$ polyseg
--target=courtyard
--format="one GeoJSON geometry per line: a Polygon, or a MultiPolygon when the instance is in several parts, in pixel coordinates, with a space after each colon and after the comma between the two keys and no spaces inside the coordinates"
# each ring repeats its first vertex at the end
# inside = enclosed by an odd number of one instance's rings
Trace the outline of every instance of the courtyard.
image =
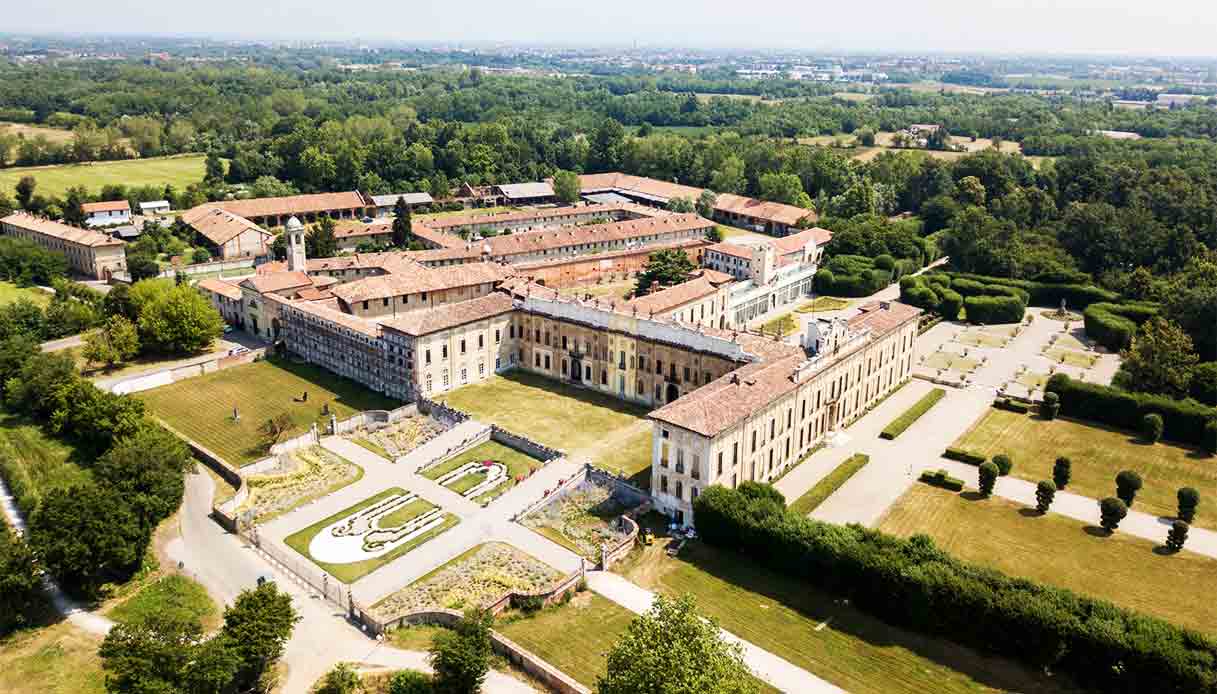
{"type": "Polygon", "coordinates": [[[262,429],[271,418],[287,415],[291,423],[283,438],[305,433],[315,422],[323,432],[331,413],[341,420],[363,410],[395,408],[399,403],[318,367],[279,360],[261,360],[135,394],[147,405],[149,412],[183,435],[197,442],[234,465],[245,465],[265,456],[271,442],[262,429]],[[234,409],[240,417],[234,420],[234,409]]]}

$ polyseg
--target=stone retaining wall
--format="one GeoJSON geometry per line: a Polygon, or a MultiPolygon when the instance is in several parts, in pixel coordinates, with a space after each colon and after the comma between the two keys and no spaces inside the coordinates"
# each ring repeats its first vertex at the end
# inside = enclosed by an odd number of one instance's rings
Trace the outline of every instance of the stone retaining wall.
{"type": "Polygon", "coordinates": [[[110,385],[110,391],[117,394],[129,394],[163,386],[179,381],[226,369],[235,366],[251,363],[264,356],[266,349],[261,348],[234,355],[223,354],[195,363],[139,375],[110,385]]]}
{"type": "Polygon", "coordinates": [[[548,462],[564,456],[563,452],[536,442],[522,435],[514,433],[492,424],[491,429],[491,436],[492,440],[525,453],[544,462],[548,462]]]}

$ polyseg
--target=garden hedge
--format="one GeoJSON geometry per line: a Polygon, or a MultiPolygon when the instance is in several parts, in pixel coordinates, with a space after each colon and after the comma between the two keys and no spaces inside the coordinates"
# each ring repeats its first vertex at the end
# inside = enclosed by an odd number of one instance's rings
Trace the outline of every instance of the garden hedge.
{"type": "Polygon", "coordinates": [[[698,532],[703,541],[731,552],[742,552],[773,570],[839,596],[848,597],[852,604],[887,623],[1021,661],[1031,666],[1067,674],[1082,687],[1110,693],[1217,694],[1217,639],[1097,600],[955,559],[923,534],[903,539],[857,525],[844,526],[816,521],[791,513],[771,498],[714,485],[701,494],[694,503],[698,532]]]}
{"type": "Polygon", "coordinates": [[[1030,406],[1019,401],[1008,398],[999,398],[992,403],[994,408],[1026,415],[1030,410],[1030,406]]]}
{"type": "Polygon", "coordinates": [[[965,278],[959,278],[952,281],[952,289],[964,297],[979,296],[1013,297],[1019,299],[1025,306],[1029,300],[1029,295],[1025,290],[1007,285],[997,284],[986,284],[978,281],[965,278]]]}
{"type": "Polygon", "coordinates": [[[1119,294],[1096,286],[1064,282],[1060,283],[1020,280],[967,273],[948,273],[955,282],[961,279],[971,280],[987,284],[997,284],[1017,288],[1026,292],[1029,297],[1027,304],[1044,307],[1059,307],[1061,299],[1065,299],[1067,308],[1076,309],[1083,309],[1094,303],[1101,302],[1115,302],[1119,300],[1119,294]]]}
{"type": "Polygon", "coordinates": [[[929,485],[957,492],[962,491],[964,487],[964,482],[957,478],[951,477],[946,470],[941,469],[934,472],[926,471],[920,475],[919,480],[929,485]]]}
{"type": "Polygon", "coordinates": [[[1163,418],[1165,439],[1202,446],[1206,424],[1217,419],[1217,408],[1210,407],[1189,399],[1180,401],[1161,395],[1128,392],[1113,387],[1077,381],[1062,373],[1051,376],[1045,386],[1045,392],[1056,393],[1060,400],[1060,415],[1099,422],[1122,429],[1140,432],[1145,415],[1155,413],[1163,418]]]}
{"type": "MultiPolygon", "coordinates": [[[[964,301],[968,322],[973,323],[995,324],[1018,323],[1022,321],[1026,307],[1026,303],[1018,297],[1010,296],[999,296],[976,295],[966,297],[964,301]]],[[[954,286],[959,286],[957,281],[954,286]]]]}
{"type": "Polygon", "coordinates": [[[941,388],[934,388],[903,413],[886,426],[880,434],[880,438],[891,440],[897,437],[916,421],[945,396],[945,391],[941,388]]]}
{"type": "Polygon", "coordinates": [[[1086,335],[1110,350],[1115,351],[1127,348],[1140,325],[1159,313],[1160,308],[1157,304],[1147,303],[1135,303],[1119,304],[1107,302],[1098,302],[1087,307],[1083,313],[1086,335]]]}
{"type": "Polygon", "coordinates": [[[963,449],[948,447],[941,456],[944,458],[978,466],[984,463],[987,459],[985,456],[967,451],[963,449]]]}

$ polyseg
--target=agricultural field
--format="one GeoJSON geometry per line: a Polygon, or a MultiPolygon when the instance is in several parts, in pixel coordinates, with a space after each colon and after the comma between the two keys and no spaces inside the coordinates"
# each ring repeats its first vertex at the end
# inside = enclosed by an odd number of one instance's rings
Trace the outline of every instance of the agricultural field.
{"type": "Polygon", "coordinates": [[[33,176],[37,182],[37,193],[49,196],[62,196],[70,187],[84,185],[91,193],[96,193],[107,184],[120,184],[133,187],[149,185],[160,186],[171,185],[180,190],[191,184],[200,182],[204,174],[204,155],[179,155],[177,156],[30,167],[19,167],[0,170],[0,189],[11,191],[23,176],[33,176]]]}
{"type": "Polygon", "coordinates": [[[10,282],[0,281],[0,306],[5,306],[21,299],[27,299],[42,307],[46,306],[50,303],[52,295],[35,287],[20,287],[10,282]]]}
{"type": "Polygon", "coordinates": [[[73,134],[71,130],[27,123],[0,122],[0,136],[12,135],[27,139],[42,137],[48,141],[57,144],[73,141],[73,134]]]}
{"type": "Polygon", "coordinates": [[[1154,542],[1120,533],[1104,538],[1087,532],[1085,523],[1050,512],[1042,517],[1033,509],[998,498],[974,501],[962,495],[916,483],[888,512],[878,527],[884,531],[904,537],[919,533],[928,534],[943,549],[964,560],[990,566],[1005,573],[1052,584],[1202,631],[1217,632],[1217,602],[1209,598],[1217,592],[1217,560],[1185,550],[1177,554],[1160,554],[1154,542]]]}
{"type": "MultiPolygon", "coordinates": [[[[1001,453],[1009,454],[1015,463],[1010,475],[1033,482],[1052,478],[1052,469],[1057,456],[1069,457],[1072,462],[1072,478],[1067,488],[1069,492],[1098,499],[1115,495],[1115,477],[1121,470],[1132,469],[1142,476],[1144,485],[1135,498],[1134,510],[1172,518],[1177,510],[1176,492],[1180,487],[1189,486],[1205,492],[1217,488],[1217,467],[1211,458],[1189,448],[1165,442],[1150,445],[1142,442],[1139,434],[1062,418],[1048,421],[1029,415],[990,409],[952,446],[989,457],[1001,453]]],[[[1217,510],[1201,505],[1193,525],[1217,530],[1217,510]]]]}
{"type": "Polygon", "coordinates": [[[615,546],[626,536],[623,528],[618,526],[618,518],[631,508],[614,496],[612,487],[590,480],[586,480],[575,488],[564,491],[561,495],[551,500],[543,507],[521,520],[521,524],[592,561],[599,560],[601,546],[615,546]]]}
{"type": "Polygon", "coordinates": [[[55,489],[66,489],[92,480],[90,471],[79,463],[78,454],[74,447],[64,441],[48,436],[40,426],[11,414],[0,412],[0,463],[7,483],[19,506],[25,513],[29,513],[44,495],[55,489]]]}
{"type": "Polygon", "coordinates": [[[364,469],[319,446],[299,449],[281,458],[280,469],[275,472],[248,476],[245,481],[250,491],[245,501],[237,510],[237,514],[250,513],[259,523],[265,523],[308,502],[334,492],[362,478],[364,469]]]}
{"type": "Polygon", "coordinates": [[[666,555],[666,539],[659,539],[654,546],[638,549],[620,568],[635,583],[667,595],[692,594],[702,614],[717,619],[721,626],[734,634],[789,661],[850,692],[879,694],[935,692],[946,693],[1014,691],[1045,694],[1070,691],[1059,676],[1051,678],[1006,659],[976,652],[957,644],[892,627],[801,581],[767,571],[754,563],[696,541],[687,545],[675,558],[666,555]]]}
{"type": "Polygon", "coordinates": [[[147,404],[149,411],[178,432],[201,444],[234,465],[244,465],[265,456],[270,440],[261,430],[269,419],[285,414],[291,418],[291,427],[283,436],[292,437],[304,432],[315,422],[322,427],[328,423],[327,409],[342,420],[364,409],[392,409],[397,403],[354,382],[332,374],[318,367],[279,360],[263,360],[141,392],[135,395],[147,404]],[[233,419],[233,408],[238,409],[239,421],[233,419]],[[301,396],[308,391],[307,402],[301,396]]]}
{"type": "Polygon", "coordinates": [[[389,620],[417,611],[440,608],[459,610],[476,606],[485,606],[495,602],[508,592],[540,593],[557,584],[563,577],[559,571],[532,556],[504,543],[490,542],[470,549],[372,606],[371,611],[381,620],[389,620]]]}
{"type": "MultiPolygon", "coordinates": [[[[468,464],[490,461],[504,465],[507,470],[505,481],[471,499],[476,503],[487,503],[510,490],[516,483],[544,465],[544,462],[495,441],[488,441],[451,459],[422,471],[423,476],[432,480],[436,480],[468,464]]],[[[462,475],[444,485],[456,493],[463,494],[487,480],[488,467],[478,471],[462,475]]]]}

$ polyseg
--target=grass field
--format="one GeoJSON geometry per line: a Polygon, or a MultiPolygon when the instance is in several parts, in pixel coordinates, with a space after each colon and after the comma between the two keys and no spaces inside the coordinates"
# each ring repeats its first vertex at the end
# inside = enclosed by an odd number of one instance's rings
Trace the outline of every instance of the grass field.
{"type": "Polygon", "coordinates": [[[825,311],[832,311],[845,309],[852,305],[853,301],[849,299],[840,298],[828,296],[821,296],[807,302],[795,309],[796,313],[807,313],[825,311]]]}
{"type": "Polygon", "coordinates": [[[854,454],[839,465],[809,490],[788,506],[791,511],[802,515],[810,514],[833,493],[869,462],[869,456],[862,454],[854,454]]]}
{"type": "Polygon", "coordinates": [[[779,332],[781,336],[789,335],[799,330],[799,321],[790,313],[784,313],[767,321],[760,326],[761,331],[768,335],[772,335],[776,332],[779,332]]]}
{"type": "MultiPolygon", "coordinates": [[[[1188,448],[1168,443],[1143,444],[1137,434],[1061,418],[1047,421],[1028,415],[991,409],[952,445],[990,457],[999,453],[1009,454],[1013,459],[1012,475],[1030,481],[1052,479],[1052,468],[1057,456],[1066,456],[1072,460],[1072,478],[1067,491],[1097,499],[1115,495],[1115,476],[1123,469],[1133,469],[1143,477],[1144,485],[1135,498],[1134,510],[1172,518],[1177,510],[1176,490],[1189,485],[1209,497],[1217,486],[1217,468],[1212,459],[1188,448]]],[[[1211,505],[1200,505],[1194,525],[1217,530],[1217,513],[1211,505]]]]}
{"type": "Polygon", "coordinates": [[[644,489],[650,489],[649,483],[653,452],[653,434],[652,427],[644,424],[638,431],[623,440],[596,460],[596,464],[602,468],[628,477],[637,486],[644,489]]]}
{"type": "Polygon", "coordinates": [[[378,519],[377,523],[377,527],[384,528],[389,528],[402,525],[430,510],[438,507],[422,498],[416,498],[415,500],[378,519]]]}
{"type": "Polygon", "coordinates": [[[570,453],[590,449],[599,451],[593,460],[612,452],[612,448],[639,432],[631,430],[643,419],[646,409],[585,388],[579,388],[526,372],[518,370],[503,376],[497,376],[480,383],[465,386],[437,398],[449,405],[469,413],[481,421],[495,424],[544,444],[570,453]]]}
{"type": "Polygon", "coordinates": [[[607,654],[635,617],[634,613],[590,591],[579,595],[567,605],[540,611],[531,616],[518,616],[503,620],[494,626],[496,630],[589,688],[595,688],[597,678],[605,672],[607,654]]]}
{"type": "Polygon", "coordinates": [[[83,184],[91,193],[97,193],[106,184],[122,184],[132,188],[146,185],[163,186],[169,184],[180,190],[191,184],[200,182],[204,174],[204,155],[182,155],[178,156],[32,167],[11,168],[0,171],[0,189],[11,191],[21,178],[28,175],[33,176],[37,182],[37,193],[50,196],[62,196],[68,188],[83,184]]]}
{"type": "Polygon", "coordinates": [[[107,616],[116,621],[125,622],[139,621],[150,615],[173,610],[197,619],[208,630],[218,627],[220,623],[220,612],[204,587],[192,579],[176,574],[161,576],[107,612],[107,616]]]}
{"type": "Polygon", "coordinates": [[[768,571],[743,558],[693,541],[675,558],[666,557],[662,541],[636,552],[625,566],[632,581],[666,594],[692,593],[702,614],[716,618],[725,629],[855,694],[987,692],[1005,690],[1028,694],[1069,691],[1060,682],[1006,659],[984,655],[945,640],[928,637],[890,626],[807,584],[768,571]]]}
{"type": "Polygon", "coordinates": [[[1082,368],[1090,368],[1098,361],[1099,355],[1095,354],[1068,349],[1061,347],[1052,347],[1044,352],[1044,356],[1054,362],[1082,368]]]}
{"type": "Polygon", "coordinates": [[[435,528],[397,547],[383,555],[362,561],[338,564],[317,561],[312,558],[308,551],[309,546],[314,536],[328,526],[358,511],[368,507],[394,494],[405,494],[405,490],[394,487],[383,491],[292,534],[285,538],[284,542],[292,548],[343,583],[352,583],[437,536],[456,525],[459,521],[455,516],[445,514],[443,523],[435,528]]]}
{"type": "Polygon", "coordinates": [[[265,455],[268,441],[259,429],[271,418],[284,413],[290,416],[294,427],[285,436],[296,436],[317,421],[320,427],[328,422],[328,416],[321,414],[325,404],[341,420],[361,410],[392,408],[397,403],[354,382],[334,375],[317,367],[278,360],[262,361],[231,368],[140,393],[136,395],[147,404],[150,412],[178,431],[236,465],[247,464],[265,455]],[[232,421],[233,407],[238,407],[241,421],[232,421]],[[309,393],[307,402],[299,401],[305,390],[309,393]]]}
{"type": "Polygon", "coordinates": [[[0,122],[0,135],[14,135],[29,139],[41,136],[50,142],[60,144],[74,140],[72,130],[26,123],[0,122]]]}
{"type": "MultiPolygon", "coordinates": [[[[514,487],[517,477],[529,475],[532,470],[539,469],[545,463],[524,453],[494,441],[488,441],[445,462],[424,471],[423,476],[433,480],[468,463],[486,460],[493,460],[506,465],[508,480],[473,500],[479,503],[491,501],[514,487]]],[[[485,475],[469,474],[457,479],[446,485],[456,493],[461,494],[484,481],[485,475]]]]}
{"type": "Polygon", "coordinates": [[[1186,551],[1172,555],[1155,552],[1156,543],[1122,533],[1100,538],[1085,531],[1087,524],[1051,512],[1043,516],[1031,509],[999,498],[974,502],[958,494],[917,483],[888,511],[879,528],[902,537],[920,533],[928,534],[942,547],[961,559],[993,567],[1006,573],[1053,584],[1209,633],[1217,632],[1217,602],[1210,598],[1217,593],[1217,560],[1186,551]]]}
{"type": "Polygon", "coordinates": [[[954,338],[955,342],[969,346],[995,348],[1004,347],[1009,340],[1005,337],[977,329],[968,329],[958,336],[954,338]]]}
{"type": "Polygon", "coordinates": [[[926,357],[922,365],[932,369],[950,370],[965,374],[970,373],[975,370],[979,363],[977,359],[943,351],[938,351],[926,357]]]}
{"type": "Polygon", "coordinates": [[[0,412],[0,464],[11,492],[15,496],[18,506],[28,514],[45,494],[54,489],[64,489],[92,480],[91,472],[77,463],[77,451],[64,441],[48,436],[40,426],[13,415],[0,412]]]}
{"type": "Polygon", "coordinates": [[[52,295],[39,289],[32,287],[20,287],[10,282],[0,281],[0,306],[4,306],[20,299],[27,299],[40,306],[44,307],[50,303],[52,295]]]}
{"type": "Polygon", "coordinates": [[[105,694],[104,677],[97,651],[102,639],[83,631],[66,622],[60,622],[50,626],[25,631],[0,640],[0,692],[7,694],[105,694]]]}

